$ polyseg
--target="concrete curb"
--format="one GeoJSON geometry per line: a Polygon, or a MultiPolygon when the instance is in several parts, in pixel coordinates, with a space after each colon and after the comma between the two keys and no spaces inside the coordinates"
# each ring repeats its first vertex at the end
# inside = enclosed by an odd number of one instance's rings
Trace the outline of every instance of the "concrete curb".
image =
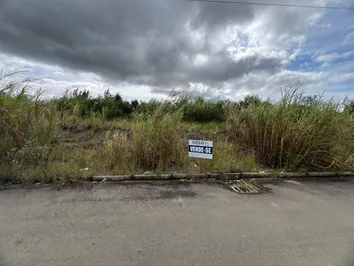
{"type": "Polygon", "coordinates": [[[239,173],[215,173],[193,174],[147,174],[125,175],[118,175],[96,176],[87,177],[86,179],[92,181],[142,181],[185,180],[203,180],[207,179],[220,180],[229,180],[263,178],[278,178],[282,179],[291,178],[322,178],[335,177],[339,178],[348,177],[354,177],[354,172],[282,172],[278,173],[248,172],[241,172],[239,173]]]}

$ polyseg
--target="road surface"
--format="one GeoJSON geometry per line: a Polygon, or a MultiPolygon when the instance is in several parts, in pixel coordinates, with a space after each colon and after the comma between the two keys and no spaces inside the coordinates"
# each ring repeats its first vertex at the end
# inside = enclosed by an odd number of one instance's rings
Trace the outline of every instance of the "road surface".
{"type": "Polygon", "coordinates": [[[323,266],[329,265],[354,266],[354,181],[328,182],[319,183],[311,182],[285,182],[265,185],[268,191],[260,195],[241,195],[233,192],[223,185],[213,184],[98,184],[86,185],[76,188],[60,188],[56,187],[11,189],[0,190],[0,266],[24,265],[47,266],[71,265],[75,266],[112,265],[142,265],[146,266],[171,265],[194,265],[209,266],[221,265],[264,266],[304,265],[323,266]]]}

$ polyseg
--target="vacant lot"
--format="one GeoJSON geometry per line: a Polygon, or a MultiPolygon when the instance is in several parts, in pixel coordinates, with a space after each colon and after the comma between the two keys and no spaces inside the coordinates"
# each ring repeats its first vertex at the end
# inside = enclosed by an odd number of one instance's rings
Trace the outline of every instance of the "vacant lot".
{"type": "Polygon", "coordinates": [[[117,174],[153,172],[179,172],[188,173],[211,172],[226,172],[268,170],[276,171],[285,170],[299,171],[348,170],[354,170],[354,130],[353,103],[345,100],[325,100],[316,96],[308,96],[295,89],[284,90],[281,99],[263,100],[255,96],[249,96],[240,101],[220,100],[208,100],[201,98],[193,98],[177,94],[172,95],[164,101],[139,102],[135,101],[125,101],[118,95],[111,95],[108,90],[101,97],[91,97],[88,91],[74,91],[49,100],[43,100],[41,92],[30,94],[26,87],[28,81],[10,82],[0,90],[0,181],[5,182],[80,182],[84,176],[95,174],[117,174]],[[186,155],[188,139],[201,139],[214,141],[214,160],[199,160],[190,158],[186,155]]]}

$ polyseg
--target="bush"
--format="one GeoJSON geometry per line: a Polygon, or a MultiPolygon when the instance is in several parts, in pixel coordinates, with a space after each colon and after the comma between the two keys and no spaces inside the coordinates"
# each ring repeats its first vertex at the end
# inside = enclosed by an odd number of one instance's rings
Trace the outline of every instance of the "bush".
{"type": "Polygon", "coordinates": [[[44,162],[48,160],[50,150],[49,146],[42,146],[35,142],[28,141],[22,148],[18,149],[14,148],[9,151],[6,158],[7,162],[13,166],[14,167],[18,168],[22,168],[32,166],[37,166],[44,162]]]}
{"type": "Polygon", "coordinates": [[[158,107],[162,105],[162,102],[155,100],[157,99],[153,99],[148,102],[141,102],[137,108],[136,109],[135,114],[142,114],[149,115],[153,113],[158,107]]]}
{"type": "Polygon", "coordinates": [[[199,97],[198,98],[192,99],[183,104],[183,120],[191,122],[198,122],[202,123],[209,122],[215,122],[213,121],[221,122],[225,120],[225,116],[224,103],[221,101],[212,100],[210,101],[205,101],[203,98],[199,97]]]}
{"type": "Polygon", "coordinates": [[[105,117],[103,119],[110,119],[119,118],[123,117],[126,118],[130,118],[135,109],[137,109],[139,105],[138,101],[123,101],[122,97],[117,93],[116,95],[112,95],[108,90],[105,92],[103,97],[91,97],[90,92],[86,90],[80,91],[77,89],[70,93],[67,90],[64,95],[57,99],[53,99],[52,102],[57,106],[57,110],[60,112],[61,124],[62,126],[65,113],[70,116],[75,116],[78,118],[85,118],[90,117],[94,114],[105,117]]]}

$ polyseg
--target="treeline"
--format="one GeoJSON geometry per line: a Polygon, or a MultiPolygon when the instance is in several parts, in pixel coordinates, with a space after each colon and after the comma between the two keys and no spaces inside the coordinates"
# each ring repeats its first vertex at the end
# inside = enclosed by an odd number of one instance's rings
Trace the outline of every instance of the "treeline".
{"type": "MultiPolygon", "coordinates": [[[[147,102],[134,100],[130,101],[123,100],[119,93],[112,95],[108,89],[104,92],[103,96],[93,97],[88,90],[82,90],[76,89],[70,93],[66,93],[64,96],[51,100],[57,106],[57,110],[63,115],[69,113],[75,114],[83,118],[91,117],[93,114],[108,120],[122,118],[130,118],[135,114],[152,114],[162,103],[170,111],[183,109],[183,120],[189,122],[224,122],[227,118],[227,110],[232,109],[241,109],[246,108],[252,105],[269,104],[274,104],[269,100],[263,100],[257,96],[250,95],[239,101],[223,100],[207,100],[201,97],[193,97],[182,95],[175,96],[165,101],[160,101],[153,99],[147,102]]],[[[303,110],[311,106],[324,103],[324,100],[318,95],[310,95],[308,96],[303,96],[301,102],[298,103],[303,110]]],[[[353,114],[354,112],[354,101],[349,101],[345,103],[344,108],[353,114]]]]}
{"type": "Polygon", "coordinates": [[[88,90],[81,90],[77,89],[68,94],[50,101],[57,106],[57,110],[63,115],[67,113],[74,113],[82,118],[89,117],[93,115],[99,115],[105,119],[130,118],[135,114],[152,114],[162,103],[169,110],[183,110],[183,120],[190,122],[222,122],[226,120],[226,114],[227,110],[230,106],[242,109],[252,104],[259,104],[263,101],[257,96],[247,96],[243,100],[235,102],[228,100],[206,100],[201,97],[191,98],[193,97],[178,95],[164,101],[160,101],[153,99],[147,102],[134,100],[130,101],[123,100],[119,93],[111,94],[109,90],[105,91],[103,96],[93,97],[88,90]]]}

